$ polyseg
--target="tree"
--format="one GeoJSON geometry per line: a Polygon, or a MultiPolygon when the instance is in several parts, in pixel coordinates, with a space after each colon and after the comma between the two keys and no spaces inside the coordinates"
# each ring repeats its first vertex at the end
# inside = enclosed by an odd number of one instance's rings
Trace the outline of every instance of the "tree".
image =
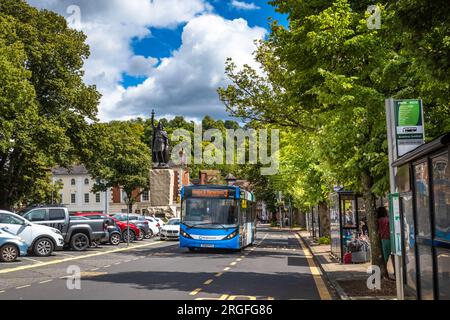
{"type": "Polygon", "coordinates": [[[88,120],[95,120],[98,102],[100,96],[93,86],[86,86],[82,80],[83,73],[82,68],[83,62],[89,55],[89,49],[85,42],[85,36],[80,32],[70,29],[63,17],[48,11],[40,11],[31,7],[22,0],[3,0],[0,4],[0,162],[0,208],[9,209],[19,205],[42,201],[42,190],[50,190],[49,169],[55,165],[68,165],[74,160],[83,156],[88,128],[88,120]]]}
{"type": "Polygon", "coordinates": [[[126,202],[128,211],[132,213],[133,205],[141,194],[149,189],[149,172],[151,165],[151,157],[149,147],[142,140],[144,129],[142,125],[138,123],[115,121],[108,124],[102,123],[92,125],[91,140],[91,144],[92,148],[85,164],[89,172],[97,181],[93,188],[93,192],[105,191],[109,188],[114,187],[118,187],[122,188],[126,195],[126,202]]]}
{"type": "MultiPolygon", "coordinates": [[[[267,76],[260,76],[248,68],[238,71],[232,63],[228,63],[227,72],[234,85],[219,90],[222,100],[226,103],[228,108],[239,114],[262,121],[297,128],[311,137],[320,146],[318,155],[319,165],[326,165],[334,174],[336,180],[344,182],[348,186],[363,191],[368,218],[372,250],[372,263],[380,266],[384,275],[388,273],[382,258],[375,213],[375,194],[373,188],[387,171],[385,159],[385,146],[378,142],[383,140],[383,94],[377,91],[377,82],[381,77],[380,67],[387,58],[388,51],[383,41],[377,35],[377,31],[368,30],[362,18],[364,14],[352,10],[348,2],[344,0],[339,0],[327,5],[324,1],[310,2],[306,1],[284,2],[279,9],[290,14],[290,29],[287,30],[275,24],[269,39],[261,44],[256,56],[267,76]]],[[[306,161],[314,164],[314,158],[306,161]]]]}

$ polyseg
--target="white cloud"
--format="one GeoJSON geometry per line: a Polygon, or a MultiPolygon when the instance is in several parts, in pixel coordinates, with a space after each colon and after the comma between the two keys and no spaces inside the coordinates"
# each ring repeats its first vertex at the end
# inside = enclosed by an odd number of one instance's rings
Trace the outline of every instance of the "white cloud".
{"type": "Polygon", "coordinates": [[[226,113],[219,99],[216,91],[217,87],[226,84],[224,69],[226,59],[231,56],[237,64],[255,64],[252,53],[255,49],[254,40],[262,38],[267,33],[265,29],[258,27],[251,28],[244,19],[227,20],[211,13],[214,9],[204,0],[136,0],[130,1],[112,0],[27,0],[30,4],[40,8],[45,8],[69,17],[66,11],[70,5],[79,5],[81,16],[81,29],[87,36],[87,41],[91,49],[91,55],[85,64],[85,81],[89,84],[95,84],[102,95],[99,111],[99,118],[104,121],[142,116],[148,117],[153,107],[159,115],[183,115],[191,119],[199,118],[207,114],[216,117],[225,117],[226,113]],[[183,30],[181,47],[174,51],[172,56],[158,60],[154,58],[135,55],[131,46],[132,40],[151,36],[150,28],[173,28],[183,23],[187,23],[183,30]],[[121,83],[124,72],[134,76],[142,76],[147,78],[142,84],[135,87],[124,88],[121,83]]]}
{"type": "MultiPolygon", "coordinates": [[[[152,75],[141,84],[135,87],[131,87],[122,93],[122,98],[114,112],[125,110],[134,114],[149,114],[152,108],[156,108],[157,112],[197,117],[201,117],[207,114],[216,117],[225,117],[226,113],[223,106],[219,100],[216,90],[218,87],[226,84],[224,70],[226,58],[231,57],[239,65],[248,64],[256,68],[252,53],[255,49],[254,40],[262,38],[267,33],[265,29],[258,27],[251,28],[244,19],[227,20],[217,15],[208,14],[194,18],[185,26],[182,36],[182,45],[171,57],[162,59],[160,65],[152,71],[152,75]]],[[[110,117],[116,117],[112,113],[110,117]]]]}
{"type": "Polygon", "coordinates": [[[75,5],[80,8],[80,20],[77,24],[87,36],[87,42],[90,46],[91,55],[84,65],[85,73],[85,81],[89,84],[95,84],[103,96],[100,107],[100,116],[102,120],[114,107],[113,102],[119,99],[119,93],[125,89],[119,87],[124,72],[130,72],[134,75],[143,75],[148,76],[154,64],[154,59],[135,55],[131,47],[132,39],[141,39],[151,35],[149,28],[153,27],[164,28],[172,28],[186,22],[203,13],[210,12],[213,8],[204,0],[134,0],[130,1],[114,0],[27,0],[31,5],[39,8],[43,8],[54,11],[68,18],[72,17],[72,12],[67,12],[68,7],[75,5]],[[144,66],[143,71],[137,71],[137,65],[144,66]]]}
{"type": "Polygon", "coordinates": [[[232,0],[231,5],[233,7],[240,10],[255,10],[262,9],[258,6],[254,4],[256,3],[249,3],[241,1],[236,0],[232,0]]]}
{"type": "Polygon", "coordinates": [[[136,55],[131,58],[129,62],[129,66],[127,70],[127,74],[131,76],[139,77],[140,76],[149,76],[154,67],[158,62],[158,60],[159,59],[150,57],[148,58],[141,56],[136,55]]]}

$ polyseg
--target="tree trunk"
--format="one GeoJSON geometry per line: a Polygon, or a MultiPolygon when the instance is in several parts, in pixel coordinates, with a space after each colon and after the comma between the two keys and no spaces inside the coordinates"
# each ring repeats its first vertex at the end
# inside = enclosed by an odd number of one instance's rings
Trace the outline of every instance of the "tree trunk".
{"type": "Polygon", "coordinates": [[[330,222],[329,217],[328,206],[326,202],[325,201],[321,201],[318,205],[318,211],[320,222],[320,227],[322,231],[322,236],[326,237],[331,235],[330,234],[330,222]]]}
{"type": "Polygon", "coordinates": [[[375,200],[376,200],[375,196],[372,192],[373,180],[367,173],[364,173],[361,178],[362,185],[363,191],[363,196],[365,207],[367,219],[371,251],[371,264],[379,266],[381,273],[381,277],[386,278],[388,277],[387,267],[382,254],[381,241],[379,236],[375,200]]]}

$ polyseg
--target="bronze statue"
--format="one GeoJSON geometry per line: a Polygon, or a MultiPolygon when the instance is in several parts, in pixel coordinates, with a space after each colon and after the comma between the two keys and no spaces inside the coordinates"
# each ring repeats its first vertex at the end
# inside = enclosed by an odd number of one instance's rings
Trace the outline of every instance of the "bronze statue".
{"type": "Polygon", "coordinates": [[[169,141],[167,132],[163,128],[163,124],[159,121],[157,126],[155,128],[154,121],[154,117],[155,113],[152,109],[152,115],[151,122],[153,130],[152,147],[152,159],[154,168],[167,168],[169,160],[169,141]]]}

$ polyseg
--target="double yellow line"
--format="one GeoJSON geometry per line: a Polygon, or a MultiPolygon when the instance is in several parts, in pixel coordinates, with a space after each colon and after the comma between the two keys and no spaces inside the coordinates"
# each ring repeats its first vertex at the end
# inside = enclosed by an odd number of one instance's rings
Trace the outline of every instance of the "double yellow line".
{"type": "Polygon", "coordinates": [[[320,270],[317,266],[313,258],[313,256],[309,251],[306,246],[306,244],[302,244],[302,240],[300,236],[296,233],[295,232],[295,237],[296,237],[299,243],[300,247],[303,251],[305,257],[306,257],[309,267],[321,299],[322,300],[332,300],[332,298],[327,286],[326,285],[322,278],[322,275],[320,270]]]}

